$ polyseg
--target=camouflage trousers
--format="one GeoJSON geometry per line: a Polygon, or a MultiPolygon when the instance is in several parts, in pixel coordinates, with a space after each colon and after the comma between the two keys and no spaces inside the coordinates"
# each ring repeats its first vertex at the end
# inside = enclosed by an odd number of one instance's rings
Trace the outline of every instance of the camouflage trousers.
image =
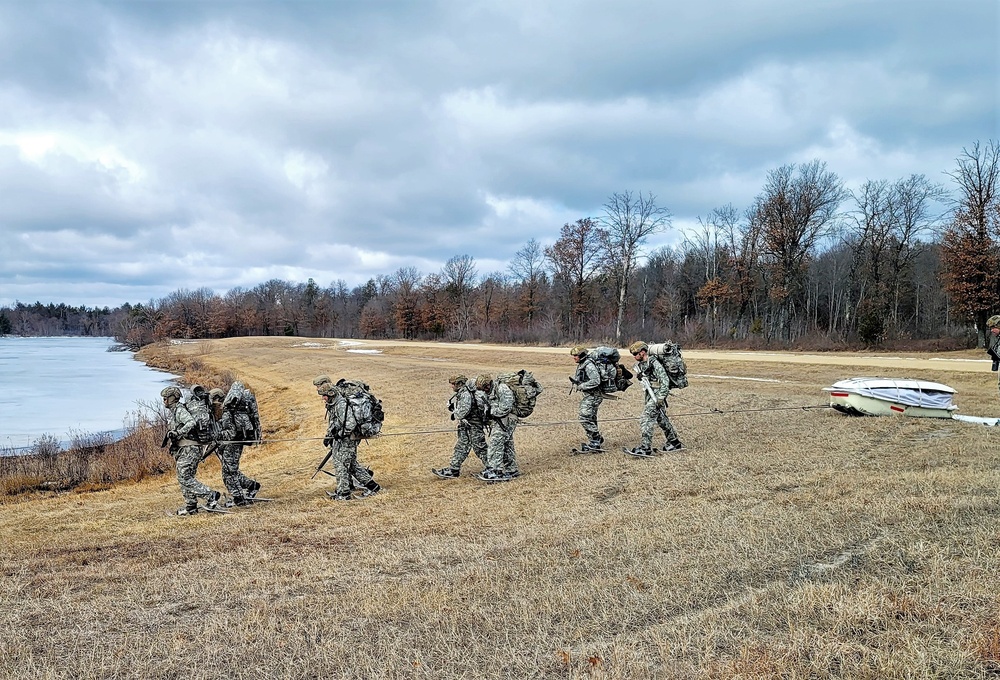
{"type": "Polygon", "coordinates": [[[483,426],[477,423],[472,423],[462,420],[457,426],[457,438],[450,464],[451,469],[459,470],[469,455],[471,449],[486,467],[488,447],[483,426]]]}
{"type": "Polygon", "coordinates": [[[677,433],[666,414],[665,408],[657,408],[656,402],[647,397],[639,420],[643,448],[652,449],[652,442],[654,425],[658,425],[663,432],[667,442],[671,443],[678,440],[677,433]]]}
{"type": "Polygon", "coordinates": [[[514,445],[514,432],[518,424],[517,418],[513,416],[508,416],[501,421],[496,419],[492,421],[487,451],[487,468],[502,472],[513,472],[518,470],[516,459],[516,453],[514,445]]]}
{"type": "Polygon", "coordinates": [[[245,444],[220,444],[219,455],[222,467],[222,480],[232,498],[245,497],[246,491],[252,487],[255,481],[242,473],[239,468],[242,452],[245,444]]]}
{"type": "Polygon", "coordinates": [[[198,497],[208,498],[212,492],[211,488],[196,478],[197,469],[202,459],[202,447],[198,445],[186,445],[179,448],[175,456],[176,464],[176,474],[183,496],[189,504],[197,502],[198,497]]]}
{"type": "Polygon", "coordinates": [[[358,441],[353,439],[336,439],[333,445],[333,454],[331,458],[337,480],[337,493],[343,495],[350,494],[352,487],[352,477],[365,486],[374,480],[362,466],[357,464],[357,453],[358,441]]]}
{"type": "Polygon", "coordinates": [[[598,419],[598,411],[600,406],[604,399],[603,395],[598,391],[590,393],[585,393],[585,396],[581,399],[579,409],[579,419],[583,428],[589,437],[591,441],[602,441],[602,437],[599,430],[598,419]]]}

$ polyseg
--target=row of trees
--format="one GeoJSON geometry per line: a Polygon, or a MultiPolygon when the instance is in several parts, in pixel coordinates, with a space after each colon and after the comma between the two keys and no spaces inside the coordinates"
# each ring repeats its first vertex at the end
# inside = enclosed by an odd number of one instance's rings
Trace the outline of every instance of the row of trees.
{"type": "MultiPolygon", "coordinates": [[[[969,328],[982,329],[987,316],[1000,310],[1000,147],[994,141],[962,150],[951,173],[953,192],[921,175],[868,181],[853,192],[821,161],[779,167],[768,173],[760,194],[744,210],[726,204],[705,215],[677,247],[646,251],[650,237],[670,227],[671,215],[651,194],[612,193],[599,217],[584,217],[563,226],[550,247],[533,238],[517,251],[504,271],[481,273],[471,255],[452,256],[439,272],[424,274],[408,266],[351,288],[341,279],[327,286],[271,280],[250,288],[233,288],[221,296],[207,289],[177,291],[162,299],[93,314],[121,341],[135,347],[161,338],[283,334],[326,337],[383,337],[560,343],[594,338],[622,343],[629,338],[676,338],[688,344],[729,342],[782,346],[864,344],[947,337],[970,339],[969,328]]],[[[50,309],[37,305],[0,310],[15,333],[34,332],[50,309]]]]}

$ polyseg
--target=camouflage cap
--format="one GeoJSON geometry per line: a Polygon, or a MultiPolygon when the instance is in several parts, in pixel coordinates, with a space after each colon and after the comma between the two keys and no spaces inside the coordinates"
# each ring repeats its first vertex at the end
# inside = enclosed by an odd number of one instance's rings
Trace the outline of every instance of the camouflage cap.
{"type": "Polygon", "coordinates": [[[318,387],[325,383],[332,383],[332,381],[328,375],[320,375],[313,379],[313,385],[318,387]]]}
{"type": "Polygon", "coordinates": [[[1000,328],[1000,314],[991,316],[986,322],[988,328],[1000,328]]]}
{"type": "Polygon", "coordinates": [[[489,374],[481,374],[476,378],[475,385],[477,389],[481,390],[485,390],[493,381],[493,377],[489,374]]]}
{"type": "Polygon", "coordinates": [[[161,397],[165,399],[171,396],[179,400],[182,397],[180,389],[175,386],[169,386],[161,390],[161,397]]]}
{"type": "Polygon", "coordinates": [[[573,356],[586,356],[588,353],[588,349],[584,347],[580,346],[575,346],[570,349],[570,354],[573,356]]]}
{"type": "Polygon", "coordinates": [[[339,391],[337,387],[330,382],[325,382],[327,383],[322,383],[317,386],[317,393],[321,396],[330,396],[330,397],[338,395],[339,391]]]}
{"type": "Polygon", "coordinates": [[[202,385],[196,384],[191,386],[191,391],[194,396],[200,399],[206,398],[208,395],[208,391],[202,385]]]}
{"type": "Polygon", "coordinates": [[[628,349],[631,354],[634,355],[641,351],[646,350],[648,351],[648,346],[646,342],[640,341],[636,341],[630,345],[628,349]]]}
{"type": "Polygon", "coordinates": [[[468,382],[467,376],[460,374],[449,376],[449,383],[453,385],[462,385],[468,382]]]}
{"type": "Polygon", "coordinates": [[[222,389],[218,388],[214,388],[209,391],[209,397],[211,401],[223,401],[225,398],[225,393],[222,389]]]}

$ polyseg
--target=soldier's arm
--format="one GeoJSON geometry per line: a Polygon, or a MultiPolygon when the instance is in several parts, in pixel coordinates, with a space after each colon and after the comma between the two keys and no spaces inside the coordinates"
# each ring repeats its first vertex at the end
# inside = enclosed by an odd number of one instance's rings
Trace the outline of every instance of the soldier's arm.
{"type": "Polygon", "coordinates": [[[655,390],[656,394],[659,399],[666,399],[669,393],[670,383],[668,374],[660,361],[648,361],[655,379],[659,383],[655,390]]]}
{"type": "Polygon", "coordinates": [[[600,387],[601,381],[600,373],[596,365],[593,361],[587,361],[584,371],[585,381],[578,384],[578,388],[582,391],[591,391],[600,387]]]}
{"type": "Polygon", "coordinates": [[[469,414],[472,408],[472,395],[466,388],[462,387],[456,394],[455,408],[453,412],[455,420],[459,421],[465,419],[469,414]]]}
{"type": "Polygon", "coordinates": [[[511,413],[514,403],[514,396],[512,390],[505,384],[497,382],[494,392],[494,397],[490,400],[491,413],[491,417],[496,418],[502,418],[507,416],[511,413]]]}
{"type": "Polygon", "coordinates": [[[197,422],[185,406],[178,405],[175,411],[174,418],[177,426],[173,429],[177,434],[179,438],[187,438],[191,431],[197,427],[197,422]]]}

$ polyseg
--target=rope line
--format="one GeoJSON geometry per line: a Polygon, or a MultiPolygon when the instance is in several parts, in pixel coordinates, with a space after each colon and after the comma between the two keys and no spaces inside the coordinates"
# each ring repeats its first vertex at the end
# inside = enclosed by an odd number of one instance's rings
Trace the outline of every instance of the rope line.
{"type": "MultiPolygon", "coordinates": [[[[806,405],[804,406],[776,407],[753,409],[740,409],[724,410],[713,408],[705,411],[671,414],[670,418],[713,415],[721,415],[795,410],[802,411],[833,408],[828,405],[806,405]]],[[[322,441],[326,436],[317,437],[279,438],[270,438],[257,441],[219,441],[218,444],[246,444],[303,441],[322,441]]],[[[395,432],[383,432],[373,438],[445,433],[454,434],[455,428],[445,429],[424,429],[395,432]]],[[[581,424],[581,419],[574,420],[531,422],[520,421],[519,427],[544,427],[581,424]]],[[[638,421],[638,417],[600,419],[601,423],[638,421]]]]}

